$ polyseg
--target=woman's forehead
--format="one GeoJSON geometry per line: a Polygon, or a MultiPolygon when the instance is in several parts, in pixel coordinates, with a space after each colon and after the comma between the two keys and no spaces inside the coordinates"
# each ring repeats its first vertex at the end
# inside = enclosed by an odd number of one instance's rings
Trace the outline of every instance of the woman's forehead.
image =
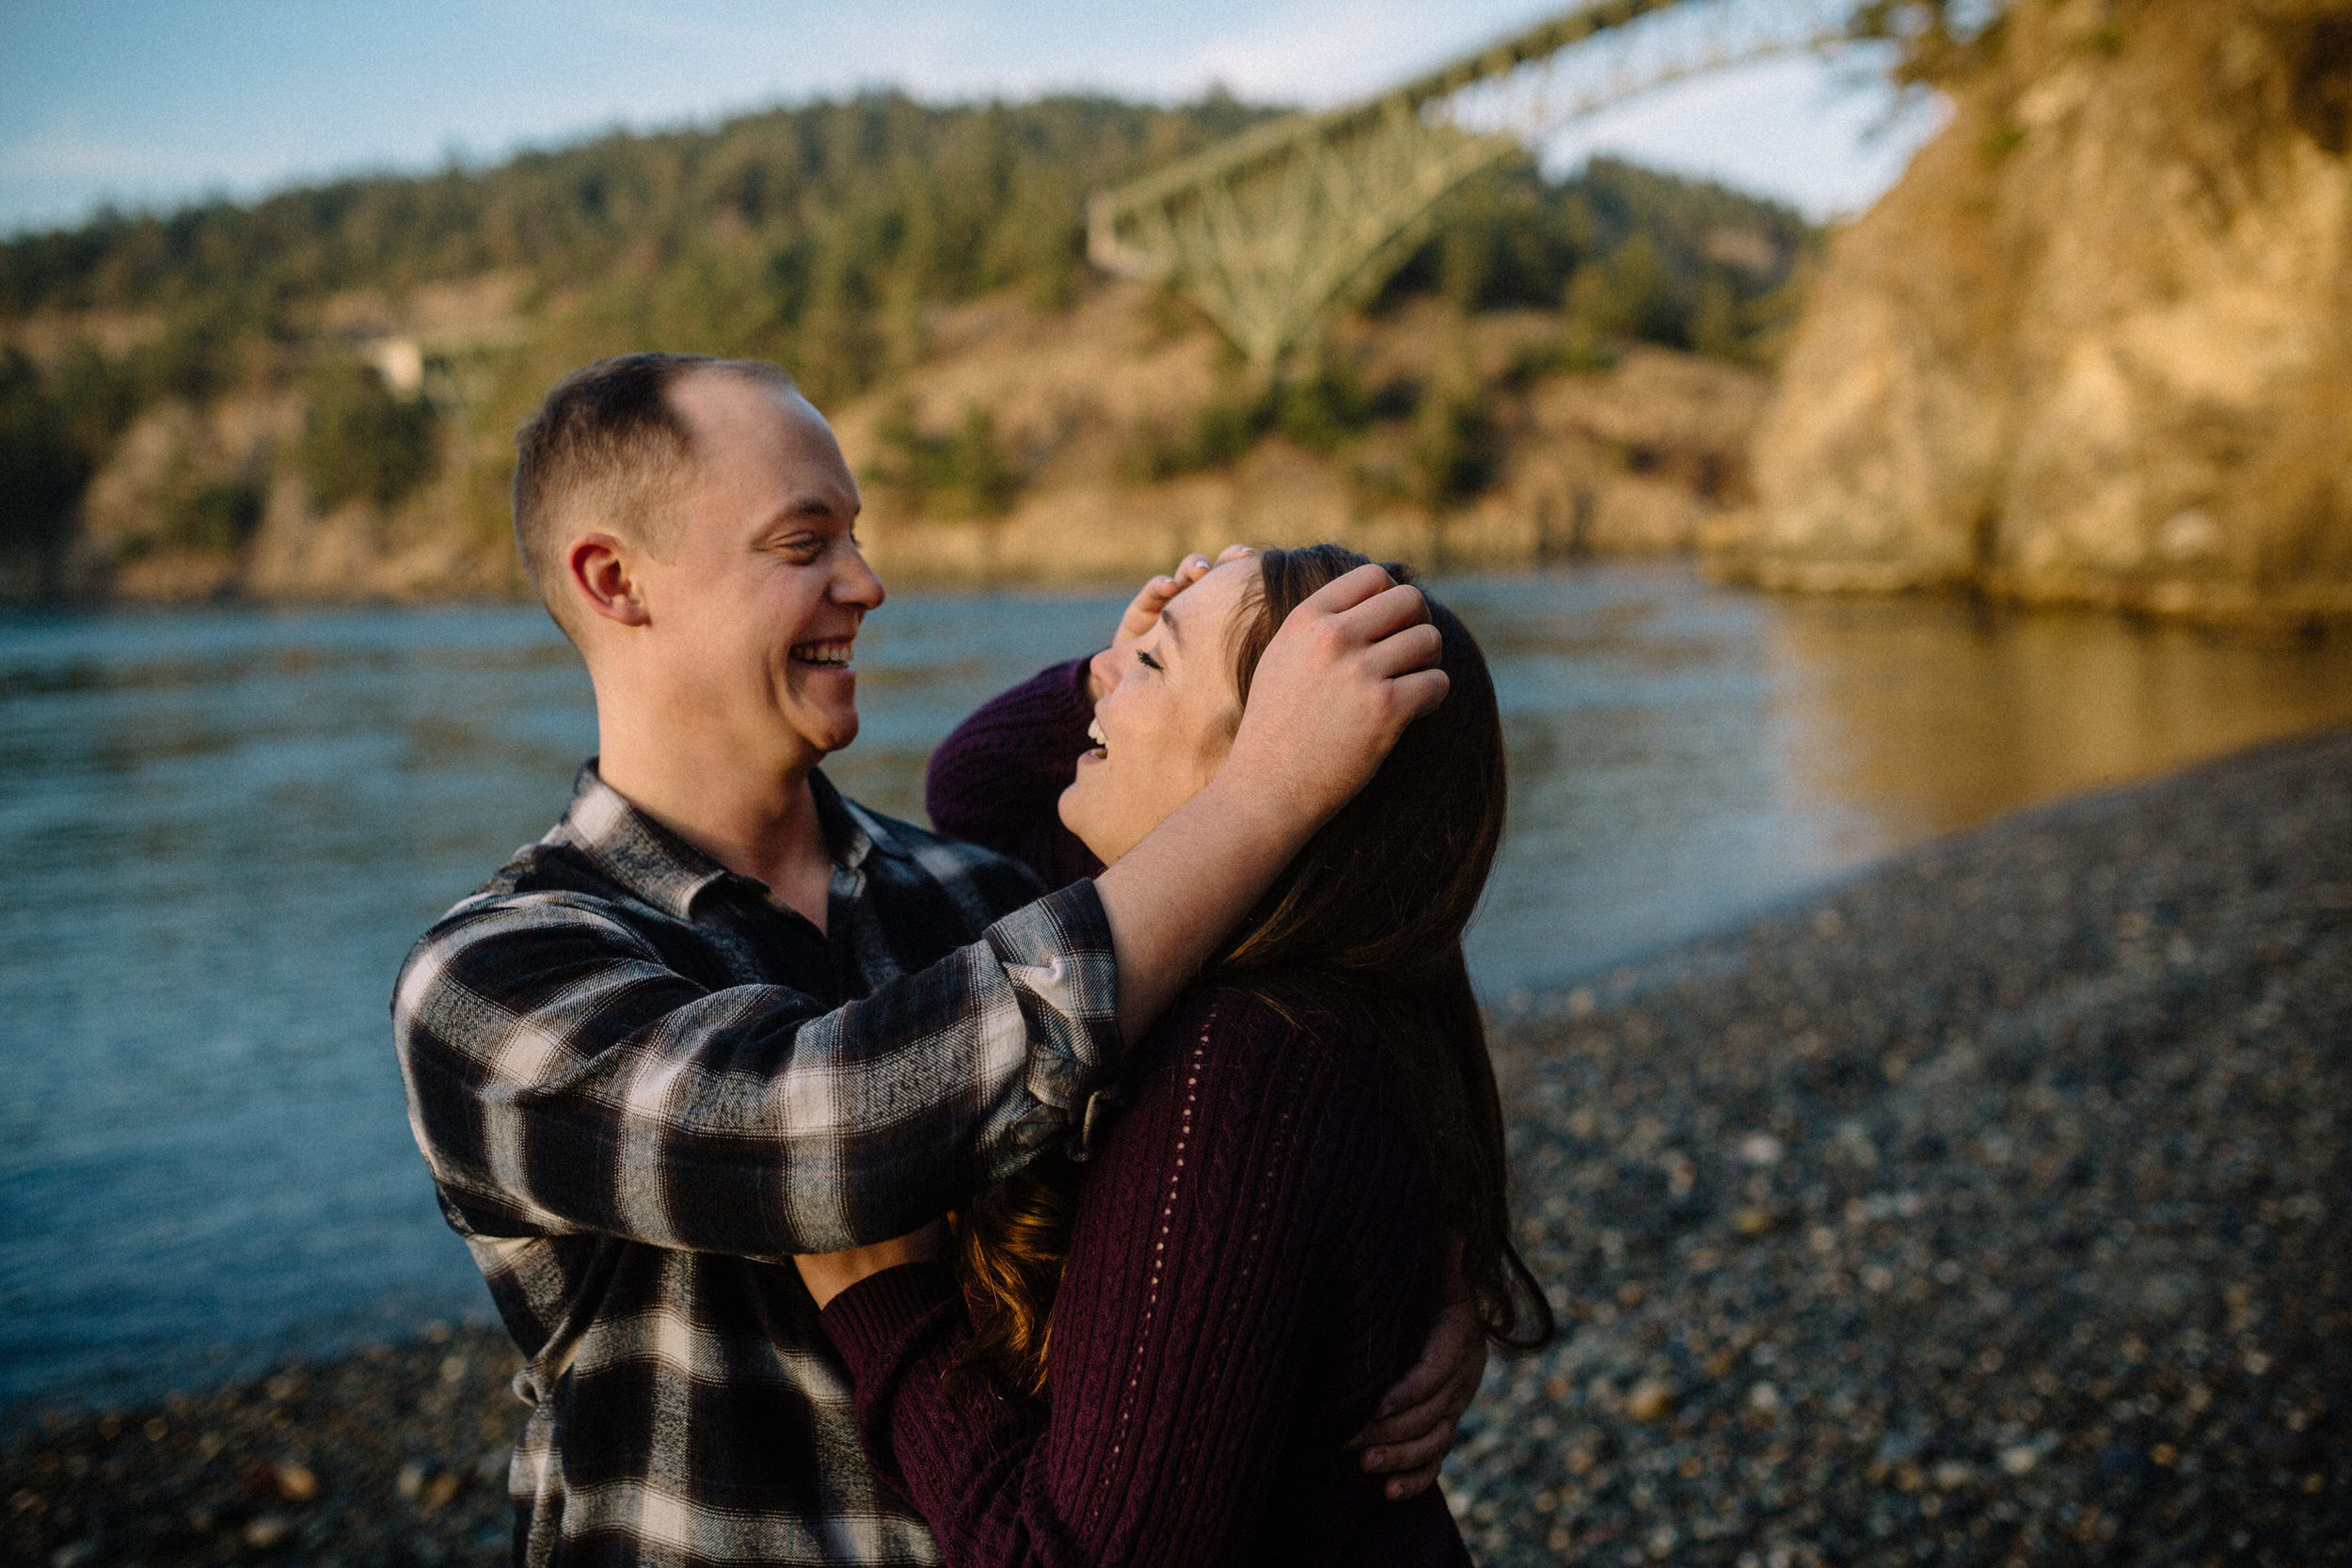
{"type": "Polygon", "coordinates": [[[1163,616],[1182,626],[1178,637],[1190,640],[1204,634],[1221,636],[1248,586],[1255,581],[1259,568],[1255,558],[1243,558],[1219,565],[1171,599],[1163,616]]]}

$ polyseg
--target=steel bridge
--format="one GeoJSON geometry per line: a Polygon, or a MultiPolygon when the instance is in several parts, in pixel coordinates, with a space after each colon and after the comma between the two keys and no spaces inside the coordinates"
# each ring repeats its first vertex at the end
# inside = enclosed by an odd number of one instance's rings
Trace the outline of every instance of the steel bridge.
{"type": "Polygon", "coordinates": [[[1089,200],[1089,254],[1098,266],[1120,276],[1173,285],[1193,299],[1263,371],[1315,340],[1332,317],[1367,301],[1438,229],[1446,198],[1468,181],[1569,124],[1638,95],[1700,74],[1844,40],[1853,0],[1590,0],[1357,103],[1269,121],[1089,200]]]}

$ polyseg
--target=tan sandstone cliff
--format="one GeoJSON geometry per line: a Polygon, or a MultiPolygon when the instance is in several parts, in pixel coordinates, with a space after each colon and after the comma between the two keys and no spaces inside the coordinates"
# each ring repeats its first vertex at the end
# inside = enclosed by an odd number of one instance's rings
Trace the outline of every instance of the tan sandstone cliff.
{"type": "Polygon", "coordinates": [[[2219,619],[2304,619],[2352,612],[2352,5],[2342,0],[2015,0],[1982,68],[1954,88],[1955,117],[1880,204],[1837,237],[1753,444],[1757,505],[1751,531],[1715,558],[1724,572],[1781,588],[1881,589],[1963,583],[2016,599],[2084,602],[2219,619]]]}
{"type": "Polygon", "coordinates": [[[1492,312],[1466,321],[1431,300],[1343,327],[1330,350],[1367,384],[1440,382],[1451,373],[1485,389],[1494,471],[1479,492],[1435,510],[1383,491],[1377,473],[1407,434],[1392,420],[1338,452],[1313,452],[1276,434],[1230,465],[1145,483],[1121,471],[1139,429],[1185,421],[1219,395],[1220,342],[1198,322],[1170,331],[1140,285],[1104,283],[1066,315],[1039,318],[1000,298],[941,313],[933,358],[892,388],[838,410],[836,425],[850,465],[866,476],[867,552],[887,578],[914,583],[1120,583],[1238,539],[1278,545],[1327,539],[1433,570],[1504,566],[1587,557],[1680,555],[1751,499],[1744,452],[1769,385],[1761,372],[1691,355],[1636,346],[1605,372],[1522,372],[1560,333],[1549,312],[1492,312]],[[980,519],[914,515],[871,473],[886,460],[877,429],[900,399],[925,426],[951,430],[961,409],[986,407],[1029,480],[1003,515],[980,519]]]}
{"type": "MultiPolygon", "coordinates": [[[[1505,309],[1467,317],[1427,298],[1344,325],[1329,351],[1366,388],[1455,384],[1476,394],[1488,468],[1473,490],[1434,506],[1400,492],[1393,474],[1410,461],[1411,418],[1382,418],[1329,451],[1305,448],[1278,432],[1252,438],[1230,460],[1156,478],[1133,471],[1142,438],[1185,428],[1234,390],[1238,372],[1210,327],[1134,283],[1094,282],[1067,311],[1038,312],[1010,290],[930,312],[928,356],[880,389],[829,409],[868,500],[861,533],[887,580],[909,585],[1122,584],[1236,539],[1276,544],[1330,538],[1436,570],[1601,557],[1684,554],[1752,502],[1746,447],[1770,385],[1761,370],[1636,344],[1604,366],[1564,367],[1558,312],[1505,309]],[[886,422],[900,411],[927,432],[948,433],[974,408],[987,411],[1016,483],[1006,504],[985,515],[913,502],[883,476],[894,461],[886,422]]],[[[323,312],[349,341],[412,344],[456,365],[488,363],[469,404],[453,396],[436,475],[394,504],[317,505],[295,466],[272,460],[301,439],[307,408],[299,389],[227,396],[203,406],[168,399],[143,412],[110,451],[87,489],[67,585],[84,596],[132,599],[417,600],[526,594],[506,527],[511,429],[565,363],[525,352],[493,362],[481,350],[524,340],[528,325],[507,292],[472,284],[417,290],[397,305],[371,295],[336,296],[323,312]],[[172,532],[188,497],[235,480],[253,486],[248,531],[230,546],[172,532]]]]}

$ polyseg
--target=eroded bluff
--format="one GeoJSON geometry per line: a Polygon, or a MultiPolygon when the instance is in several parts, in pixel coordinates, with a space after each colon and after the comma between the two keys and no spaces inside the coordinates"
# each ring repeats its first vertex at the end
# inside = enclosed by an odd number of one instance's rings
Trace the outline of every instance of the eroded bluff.
{"type": "Polygon", "coordinates": [[[1954,117],[1883,201],[1836,238],[1754,444],[1757,511],[1718,564],[1772,587],[1877,589],[1959,583],[2022,599],[2086,602],[2217,618],[2307,618],[2352,613],[2352,5],[2336,0],[2015,0],[1969,78],[1954,86],[1954,117]]]}

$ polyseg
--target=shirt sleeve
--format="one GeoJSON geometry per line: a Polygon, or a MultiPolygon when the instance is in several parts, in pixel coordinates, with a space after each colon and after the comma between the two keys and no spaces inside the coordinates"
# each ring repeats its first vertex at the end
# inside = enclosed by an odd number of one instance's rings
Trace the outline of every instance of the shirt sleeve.
{"type": "Polygon", "coordinates": [[[1093,711],[1087,687],[1088,659],[1053,666],[993,699],[967,718],[933,752],[926,771],[926,808],[937,831],[1012,857],[1032,868],[1047,886],[1057,887],[1100,873],[1104,865],[1059,820],[1057,802],[1074,777],[1077,758],[1091,743],[1087,734],[1093,711]]]}
{"type": "MultiPolygon", "coordinates": [[[[1056,1307],[1045,1404],[980,1398],[945,1375],[968,1347],[971,1323],[953,1275],[942,1265],[912,1265],[877,1274],[834,1298],[820,1319],[851,1371],[862,1437],[878,1470],[901,1488],[931,1525],[951,1568],[1240,1561],[1273,1501],[1266,1493],[1287,1442],[1295,1442],[1310,1368],[1330,1367],[1329,1327],[1340,1257],[1387,1254],[1397,1288],[1382,1306],[1406,1319],[1426,1297],[1427,1259],[1413,1250],[1414,1205],[1389,1203],[1412,1139],[1381,1136],[1385,1122],[1327,1053],[1285,1051],[1270,1075],[1195,1049],[1166,1091],[1138,1101],[1089,1180],[1056,1307]]],[[[1360,1512],[1380,1508],[1375,1482],[1361,1481],[1360,1512]]],[[[1366,1379],[1367,1405],[1394,1370],[1366,1379]]]]}
{"type": "Polygon", "coordinates": [[[1086,1124],[1089,1097],[1120,1063],[1115,962],[1107,923],[1089,881],[1017,910],[940,961],[831,1011],[787,986],[705,987],[669,967],[652,944],[591,897],[564,893],[501,895],[457,907],[412,952],[394,991],[394,1034],[415,1134],[457,1227],[480,1236],[608,1233],[665,1246],[775,1260],[899,1236],[1022,1164],[1044,1142],[1086,1124]]]}

